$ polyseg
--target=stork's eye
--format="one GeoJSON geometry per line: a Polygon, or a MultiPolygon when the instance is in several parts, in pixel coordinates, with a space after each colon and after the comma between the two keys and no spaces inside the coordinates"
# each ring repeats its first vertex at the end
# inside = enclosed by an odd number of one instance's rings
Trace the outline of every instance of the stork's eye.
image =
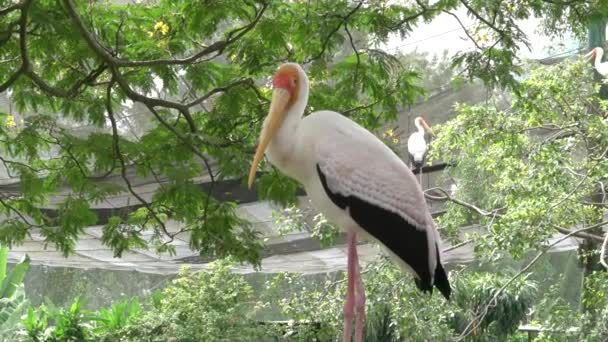
{"type": "Polygon", "coordinates": [[[291,81],[292,85],[295,87],[297,84],[297,80],[296,78],[292,78],[291,81]]]}

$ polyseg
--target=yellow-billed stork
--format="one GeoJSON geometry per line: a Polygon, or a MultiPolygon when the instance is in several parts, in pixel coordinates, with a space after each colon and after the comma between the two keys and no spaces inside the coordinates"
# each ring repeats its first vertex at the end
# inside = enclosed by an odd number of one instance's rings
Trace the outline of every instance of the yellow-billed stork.
{"type": "Polygon", "coordinates": [[[420,177],[421,177],[422,173],[422,168],[428,148],[427,143],[425,137],[425,129],[430,131],[430,128],[426,122],[421,116],[415,118],[414,123],[417,131],[412,133],[408,139],[407,147],[410,159],[411,167],[414,168],[418,168],[420,177]]]}
{"type": "Polygon", "coordinates": [[[597,47],[593,49],[583,57],[588,58],[595,58],[594,62],[594,66],[597,72],[605,78],[608,77],[608,62],[602,62],[602,58],[604,54],[604,50],[600,47],[597,47]]]}
{"type": "Polygon", "coordinates": [[[420,290],[432,292],[434,285],[448,300],[451,292],[449,281],[440,260],[439,236],[427,207],[423,193],[413,174],[403,161],[374,135],[351,120],[334,111],[319,111],[303,117],[309,94],[309,83],[306,73],[298,64],[287,63],[280,66],[273,78],[273,90],[269,113],[265,120],[248,178],[248,186],[252,186],[258,165],[265,153],[270,162],[283,172],[301,183],[314,206],[347,234],[347,294],[344,309],[344,341],[350,341],[353,317],[356,313],[355,332],[355,341],[362,341],[365,312],[365,293],[361,278],[356,245],[358,235],[381,244],[401,267],[414,275],[416,285],[420,290]]]}

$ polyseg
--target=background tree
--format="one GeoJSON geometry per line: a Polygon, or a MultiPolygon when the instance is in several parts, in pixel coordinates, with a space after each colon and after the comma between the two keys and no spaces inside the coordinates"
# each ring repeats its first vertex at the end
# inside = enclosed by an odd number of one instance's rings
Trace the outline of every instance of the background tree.
{"type": "MultiPolygon", "coordinates": [[[[477,43],[478,50],[460,55],[454,63],[463,66],[470,77],[479,77],[490,85],[513,86],[519,46],[527,41],[516,20],[534,17],[544,17],[546,31],[557,34],[572,30],[581,34],[591,14],[605,14],[607,5],[603,1],[559,2],[546,0],[489,2],[442,0],[430,5],[425,1],[396,3],[385,1],[218,1],[201,3],[197,1],[162,1],[140,4],[110,4],[103,2],[28,0],[0,1],[0,90],[9,96],[22,118],[15,124],[8,115],[0,132],[3,164],[20,180],[20,196],[2,198],[0,206],[8,218],[1,223],[0,242],[10,245],[21,242],[36,227],[47,241],[68,255],[83,228],[98,221],[90,205],[122,191],[131,192],[142,208],[127,214],[111,217],[103,230],[103,241],[119,255],[127,248],[154,246],[159,251],[171,251],[170,241],[179,233],[189,233],[192,248],[213,256],[234,255],[238,260],[258,263],[260,245],[255,231],[236,215],[234,203],[216,200],[212,185],[206,193],[192,187],[194,177],[203,175],[214,183],[219,179],[243,177],[268,101],[268,78],[279,63],[288,60],[306,65],[313,86],[309,110],[328,108],[341,111],[372,130],[395,118],[399,106],[411,103],[423,90],[415,86],[416,72],[389,54],[372,47],[395,33],[405,36],[419,23],[463,7],[478,21],[477,32],[486,32],[487,43],[477,43]],[[133,191],[128,175],[131,168],[138,174],[166,178],[149,202],[133,191]],[[150,123],[140,134],[132,134],[133,124],[124,113],[126,106],[142,105],[150,123]],[[39,209],[60,186],[69,186],[72,194],[59,205],[57,215],[49,215],[39,209]],[[179,231],[168,231],[166,221],[169,217],[183,224],[179,231]],[[366,37],[368,44],[357,46],[352,38],[355,32],[366,37]],[[121,176],[122,184],[105,181],[111,175],[121,176]],[[74,127],[83,123],[92,127],[86,134],[74,127]],[[154,232],[151,242],[143,238],[144,230],[154,232]]],[[[296,185],[270,168],[258,181],[260,197],[288,203],[294,201],[296,185]]]]}
{"type": "MultiPolygon", "coordinates": [[[[458,116],[439,128],[439,134],[433,145],[435,156],[442,156],[450,165],[446,174],[459,180],[459,190],[453,195],[442,189],[430,189],[432,199],[448,200],[448,210],[438,221],[448,235],[456,236],[461,225],[480,225],[480,232],[473,237],[477,254],[490,259],[500,258],[507,253],[517,259],[525,257],[530,250],[542,250],[532,263],[548,250],[549,241],[557,232],[582,239],[578,258],[589,274],[603,268],[598,261],[599,249],[604,238],[603,227],[608,225],[605,214],[606,204],[605,188],[608,166],[608,121],[605,115],[608,103],[599,96],[600,85],[592,81],[592,73],[587,63],[577,61],[536,68],[527,79],[520,83],[507,110],[492,105],[458,105],[458,116]]],[[[489,303],[477,312],[482,316],[488,314],[489,303]]]]}

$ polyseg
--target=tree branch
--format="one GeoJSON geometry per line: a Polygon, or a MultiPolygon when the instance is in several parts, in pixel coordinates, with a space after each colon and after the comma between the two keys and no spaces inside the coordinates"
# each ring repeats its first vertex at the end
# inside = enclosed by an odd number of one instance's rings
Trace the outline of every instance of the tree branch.
{"type": "MultiPolygon", "coordinates": [[[[343,115],[348,116],[352,113],[361,110],[368,109],[376,105],[382,101],[382,99],[378,99],[378,100],[371,102],[367,104],[363,104],[355,107],[340,111],[343,115]]],[[[395,90],[397,89],[391,89],[386,91],[386,96],[390,96],[397,91],[395,90]]]]}
{"type": "Polygon", "coordinates": [[[22,66],[19,70],[11,75],[8,80],[1,84],[0,85],[0,92],[4,92],[7,89],[22,75],[24,71],[23,67],[22,66]]]}
{"type": "MultiPolygon", "coordinates": [[[[186,119],[191,133],[199,134],[198,130],[189,110],[190,108],[203,102],[214,94],[226,91],[230,88],[240,84],[247,84],[252,82],[252,80],[245,79],[237,81],[222,87],[215,88],[203,96],[185,105],[180,103],[146,96],[137,92],[131,88],[124,76],[120,71],[118,67],[131,66],[142,66],[184,64],[195,62],[200,57],[208,53],[199,53],[195,56],[180,60],[160,60],[133,62],[122,60],[115,57],[102,46],[98,42],[93,34],[88,31],[82,19],[78,14],[75,6],[72,0],[63,0],[64,4],[69,14],[81,35],[96,54],[109,65],[114,80],[131,100],[142,103],[149,109],[161,123],[179,137],[183,142],[190,143],[185,138],[164,120],[158,114],[154,109],[157,107],[163,107],[177,110],[186,119]]],[[[268,6],[265,2],[262,7],[256,14],[256,16],[250,24],[234,30],[229,33],[227,40],[212,44],[205,51],[215,45],[221,50],[242,36],[253,28],[257,23],[268,6]]],[[[220,143],[214,143],[208,137],[203,137],[208,141],[204,141],[217,147],[221,147],[226,144],[220,143]]],[[[202,156],[201,152],[196,151],[197,155],[202,156]]]]}
{"type": "MultiPolygon", "coordinates": [[[[90,72],[87,76],[82,79],[78,80],[68,91],[54,87],[45,82],[42,78],[29,68],[25,71],[25,75],[29,77],[41,90],[51,95],[56,97],[67,98],[71,98],[75,97],[78,93],[80,88],[85,84],[93,81],[105,71],[107,67],[103,64],[102,64],[90,72]]],[[[27,65],[30,65],[29,60],[27,65]]]]}
{"type": "Polygon", "coordinates": [[[246,78],[244,79],[239,79],[232,82],[224,86],[219,87],[215,88],[208,92],[204,95],[186,104],[186,107],[190,108],[200,104],[208,99],[212,96],[216,94],[226,92],[232,88],[241,85],[246,85],[251,86],[254,84],[254,80],[251,78],[246,78]]]}
{"type": "Polygon", "coordinates": [[[348,25],[345,21],[344,26],[344,28],[349,38],[349,41],[354,53],[355,53],[357,61],[356,67],[355,68],[355,72],[353,78],[353,84],[357,85],[358,73],[360,65],[360,54],[354,43],[354,41],[351,33],[348,28],[348,25]]]}
{"type": "Polygon", "coordinates": [[[13,11],[21,9],[27,5],[26,3],[30,2],[30,0],[24,0],[19,3],[12,5],[2,9],[0,9],[0,16],[6,15],[7,14],[13,11]]]}
{"type": "Polygon", "coordinates": [[[388,28],[392,29],[390,30],[395,30],[405,23],[413,20],[429,12],[436,10],[437,9],[430,9],[423,3],[419,0],[415,0],[418,5],[422,10],[404,18],[401,20],[396,24],[388,28]]]}
{"type": "Polygon", "coordinates": [[[500,217],[502,216],[499,212],[505,208],[499,208],[492,211],[486,211],[474,205],[460,200],[453,197],[445,190],[436,186],[435,188],[431,188],[424,191],[425,197],[431,200],[439,201],[443,201],[448,200],[455,203],[472,210],[478,213],[479,215],[489,217],[500,217]],[[437,191],[443,194],[442,196],[432,195],[428,193],[432,191],[437,191]]]}
{"type": "Polygon", "coordinates": [[[113,84],[111,81],[107,88],[106,97],[106,109],[112,126],[113,146],[114,153],[120,162],[121,170],[121,177],[125,182],[129,191],[148,211],[149,215],[151,215],[159,225],[166,236],[173,240],[173,236],[168,231],[163,221],[156,214],[150,204],[146,201],[136,192],[134,190],[126,174],[126,164],[121,152],[119,144],[119,136],[117,126],[112,107],[111,100],[111,95],[113,84]]]}
{"type": "Polygon", "coordinates": [[[600,156],[596,161],[595,159],[595,163],[586,170],[587,171],[584,177],[577,183],[572,191],[571,191],[565,196],[551,206],[545,211],[548,212],[553,209],[565,202],[567,200],[579,190],[583,184],[589,177],[589,175],[598,165],[608,153],[608,147],[600,156]]]}
{"type": "Polygon", "coordinates": [[[322,44],[322,48],[320,52],[316,55],[304,61],[302,64],[306,64],[321,57],[325,52],[329,44],[331,37],[340,29],[343,24],[346,24],[350,17],[351,17],[360,9],[364,2],[365,1],[361,0],[351,11],[344,16],[337,16],[342,19],[337,26],[333,29],[330,32],[325,38],[322,44]]]}
{"type": "Polygon", "coordinates": [[[38,169],[33,167],[30,165],[17,161],[10,160],[3,158],[5,157],[0,156],[0,160],[6,169],[7,173],[10,178],[17,178],[18,176],[11,175],[11,173],[10,169],[8,165],[11,164],[17,165],[21,167],[29,169],[29,170],[34,172],[38,172],[42,171],[42,169],[38,169]]]}
{"type": "Polygon", "coordinates": [[[491,28],[502,36],[503,36],[507,33],[505,31],[500,29],[493,23],[489,21],[482,16],[475,10],[474,10],[466,0],[459,0],[468,11],[471,14],[486,25],[491,28]]]}
{"type": "Polygon", "coordinates": [[[575,4],[581,3],[581,1],[579,0],[560,1],[550,0],[542,0],[542,2],[548,3],[553,5],[562,6],[574,5],[575,4]]]}
{"type": "MultiPolygon", "coordinates": [[[[577,237],[582,238],[599,242],[600,242],[604,241],[602,237],[594,234],[582,232],[580,233],[575,233],[576,238],[577,237]]],[[[570,234],[574,231],[559,226],[557,225],[552,225],[553,229],[554,228],[558,231],[563,234],[570,234]]],[[[608,221],[604,221],[586,228],[592,229],[601,227],[608,224],[608,221]]]]}
{"type": "Polygon", "coordinates": [[[181,112],[186,111],[188,109],[186,106],[179,103],[161,99],[149,97],[138,93],[131,88],[128,83],[124,77],[119,71],[117,67],[109,60],[107,61],[111,64],[111,70],[113,77],[118,84],[128,97],[132,100],[136,102],[140,102],[153,107],[160,106],[175,109],[181,112]]]}
{"type": "Polygon", "coordinates": [[[474,241],[475,240],[471,238],[471,239],[466,240],[459,243],[455,245],[449,247],[442,250],[442,253],[444,253],[457,249],[466,245],[474,241]]]}
{"type": "Polygon", "coordinates": [[[455,18],[463,30],[466,35],[473,43],[479,50],[483,50],[483,49],[471,35],[466,27],[458,17],[457,15],[451,12],[446,10],[444,12],[450,15],[455,18]]]}
{"type": "Polygon", "coordinates": [[[21,75],[25,73],[29,67],[29,61],[27,58],[27,45],[26,41],[27,33],[27,13],[31,4],[32,0],[24,0],[16,5],[10,7],[4,10],[6,14],[7,13],[20,8],[21,12],[20,17],[18,22],[19,28],[19,36],[20,38],[19,45],[21,57],[22,62],[20,68],[8,78],[5,82],[0,85],[0,92],[3,92],[11,86],[21,75]]]}
{"type": "Polygon", "coordinates": [[[39,228],[43,226],[35,224],[29,222],[29,220],[17,209],[11,205],[7,202],[0,196],[0,204],[17,215],[25,224],[31,227],[34,227],[39,228]]]}
{"type": "Polygon", "coordinates": [[[84,22],[78,13],[75,5],[72,0],[63,0],[64,5],[68,13],[78,30],[89,45],[100,57],[110,64],[117,67],[135,67],[148,66],[171,65],[182,65],[196,62],[201,58],[212,53],[220,54],[230,45],[241,38],[255,27],[261,18],[268,6],[266,2],[262,3],[261,8],[257,11],[253,20],[248,24],[232,31],[228,35],[227,39],[216,42],[212,44],[195,54],[189,57],[180,59],[160,59],[136,61],[130,61],[113,56],[107,49],[100,44],[92,33],[88,31],[84,22]]]}
{"type": "Polygon", "coordinates": [[[28,35],[27,28],[28,12],[33,0],[25,0],[18,5],[21,10],[21,15],[19,21],[19,45],[22,63],[20,69],[15,73],[4,83],[0,87],[0,92],[4,91],[14,83],[21,75],[25,75],[33,81],[42,91],[55,97],[68,98],[74,97],[83,84],[93,81],[105,71],[106,66],[102,64],[92,71],[82,79],[77,81],[68,91],[54,87],[45,82],[42,78],[33,71],[31,62],[29,56],[27,41],[28,35]]]}
{"type": "Polygon", "coordinates": [[[144,103],[157,119],[162,124],[181,140],[186,146],[190,148],[193,153],[203,160],[209,175],[213,184],[215,181],[215,177],[207,157],[192,144],[190,140],[178,131],[171,125],[165,120],[162,117],[153,107],[148,105],[149,104],[144,103]]]}
{"type": "Polygon", "coordinates": [[[352,113],[361,110],[368,109],[372,107],[381,102],[381,100],[377,100],[367,104],[361,105],[345,110],[341,111],[342,114],[346,116],[348,116],[352,113]]]}
{"type": "MultiPolygon", "coordinates": [[[[482,216],[489,217],[497,217],[499,218],[503,216],[500,212],[505,209],[505,207],[496,209],[489,211],[484,210],[470,203],[454,198],[444,189],[438,187],[425,190],[424,194],[426,198],[435,201],[450,201],[473,211],[482,216]],[[433,195],[428,192],[437,191],[443,194],[442,196],[433,195]]],[[[561,233],[565,234],[569,234],[573,233],[576,237],[602,242],[604,239],[600,236],[594,234],[581,232],[580,233],[552,224],[552,227],[561,233]]],[[[606,221],[586,228],[590,229],[600,227],[608,224],[608,221],[606,221]]]]}

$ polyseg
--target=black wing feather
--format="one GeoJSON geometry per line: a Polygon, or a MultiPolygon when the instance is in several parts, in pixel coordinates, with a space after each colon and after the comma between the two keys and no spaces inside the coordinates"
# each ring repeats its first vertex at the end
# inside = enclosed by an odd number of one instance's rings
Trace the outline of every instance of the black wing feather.
{"type": "Polygon", "coordinates": [[[424,230],[418,229],[397,214],[385,209],[369,203],[355,196],[345,196],[331,191],[328,186],[326,177],[317,164],[317,170],[323,187],[332,202],[342,209],[348,208],[351,216],[355,222],[412,268],[417,274],[416,284],[419,289],[431,293],[435,284],[442,294],[449,299],[450,287],[444,270],[439,261],[439,257],[437,253],[437,264],[434,283],[430,272],[427,234],[424,230]]]}

